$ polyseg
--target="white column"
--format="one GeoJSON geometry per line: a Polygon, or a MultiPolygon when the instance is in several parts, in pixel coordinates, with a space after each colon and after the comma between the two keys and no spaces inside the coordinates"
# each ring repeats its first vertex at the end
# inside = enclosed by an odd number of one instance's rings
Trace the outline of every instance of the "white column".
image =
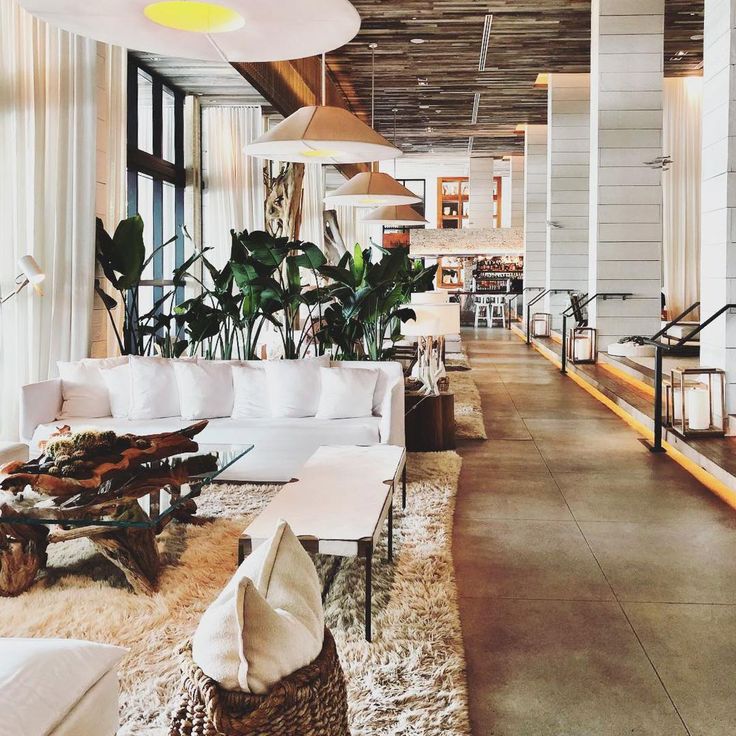
{"type": "MultiPolygon", "coordinates": [[[[545,287],[546,231],[547,160],[547,125],[527,125],[525,140],[524,175],[524,287],[545,287]]],[[[524,291],[524,318],[526,318],[526,303],[540,292],[534,291],[524,291]]],[[[532,309],[532,313],[544,310],[541,300],[532,309]]]]}
{"type": "Polygon", "coordinates": [[[590,237],[589,292],[630,292],[635,295],[625,302],[614,300],[593,302],[589,307],[590,323],[598,329],[599,345],[602,349],[623,336],[636,335],[652,336],[660,327],[661,295],[662,203],[661,171],[643,164],[662,155],[662,112],[664,0],[593,0],[591,32],[591,82],[590,237]]]}
{"type": "MultiPolygon", "coordinates": [[[[546,289],[571,289],[581,292],[588,292],[588,228],[590,148],[590,79],[588,74],[550,74],[548,78],[548,143],[547,216],[546,289]]],[[[569,306],[568,294],[550,295],[549,303],[555,329],[561,329],[560,312],[569,306]]]]}
{"type": "Polygon", "coordinates": [[[502,199],[510,198],[511,205],[510,210],[511,214],[510,227],[524,227],[524,173],[525,169],[524,156],[510,156],[510,162],[509,166],[510,174],[510,186],[508,192],[502,191],[502,199]]]}
{"type": "MultiPolygon", "coordinates": [[[[736,21],[736,0],[705,0],[702,154],[701,283],[701,321],[728,303],[736,303],[736,137],[736,21]]],[[[703,330],[701,337],[700,365],[723,368],[727,373],[727,411],[736,414],[736,318],[728,313],[703,330]]]]}
{"type": "Polygon", "coordinates": [[[470,157],[469,166],[469,180],[470,186],[468,227],[473,228],[493,228],[493,168],[494,162],[493,158],[470,157]]]}

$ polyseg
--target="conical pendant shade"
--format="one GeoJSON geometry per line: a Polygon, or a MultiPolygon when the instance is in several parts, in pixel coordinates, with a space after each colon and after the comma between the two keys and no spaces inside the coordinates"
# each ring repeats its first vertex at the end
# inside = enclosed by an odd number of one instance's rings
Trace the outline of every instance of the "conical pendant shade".
{"type": "Polygon", "coordinates": [[[307,106],[301,108],[245,148],[246,154],[260,158],[289,162],[333,164],[354,163],[391,159],[401,155],[401,151],[346,109],[332,106],[307,106]]]}
{"type": "Polygon", "coordinates": [[[336,190],[324,198],[333,205],[340,205],[374,207],[385,205],[399,205],[420,202],[421,198],[417,196],[389,175],[381,172],[361,172],[343,184],[336,190]]]}
{"type": "Polygon", "coordinates": [[[428,223],[411,205],[399,205],[397,206],[384,206],[376,208],[367,213],[362,219],[363,223],[390,225],[390,226],[413,225],[428,223]]]}

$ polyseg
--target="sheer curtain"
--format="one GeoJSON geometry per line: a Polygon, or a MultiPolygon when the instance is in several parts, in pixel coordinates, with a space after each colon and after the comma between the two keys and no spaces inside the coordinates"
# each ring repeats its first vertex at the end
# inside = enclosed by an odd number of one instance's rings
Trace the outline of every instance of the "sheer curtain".
{"type": "Polygon", "coordinates": [[[700,267],[701,130],[702,79],[698,77],[664,78],[663,121],[663,153],[674,159],[670,169],[663,173],[663,274],[664,291],[669,314],[674,317],[699,299],[700,267]]]}
{"type": "Polygon", "coordinates": [[[344,242],[347,250],[352,253],[357,242],[364,249],[370,245],[369,240],[369,226],[361,222],[361,219],[369,210],[365,208],[360,208],[345,206],[336,206],[337,219],[344,242]]]}
{"type": "Polygon", "coordinates": [[[263,182],[263,162],[256,158],[248,157],[245,152],[247,144],[259,136],[263,129],[262,112],[260,106],[214,106],[202,108],[203,136],[203,175],[205,184],[203,210],[203,245],[214,248],[210,259],[220,267],[230,258],[230,229],[264,230],[264,214],[265,188],[263,182]]]}
{"type": "Polygon", "coordinates": [[[11,438],[18,436],[18,388],[25,383],[45,379],[55,373],[55,361],[84,358],[89,348],[93,298],[94,258],[96,115],[96,43],[53,28],[32,18],[12,0],[0,0],[0,159],[3,167],[3,184],[0,188],[0,220],[4,223],[0,251],[0,288],[7,294],[17,273],[16,260],[27,252],[34,255],[46,274],[43,297],[28,288],[0,309],[0,437],[11,438]]]}
{"type": "Polygon", "coordinates": [[[300,240],[315,243],[322,251],[324,248],[323,242],[324,234],[323,215],[325,190],[323,169],[320,164],[308,163],[305,167],[303,184],[302,216],[299,236],[300,240]]]}

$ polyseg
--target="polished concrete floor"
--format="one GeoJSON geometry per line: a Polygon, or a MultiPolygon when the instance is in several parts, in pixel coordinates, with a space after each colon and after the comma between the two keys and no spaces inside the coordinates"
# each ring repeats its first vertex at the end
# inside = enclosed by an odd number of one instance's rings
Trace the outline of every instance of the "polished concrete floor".
{"type": "Polygon", "coordinates": [[[454,552],[467,661],[473,733],[479,736],[595,736],[652,735],[733,736],[736,732],[736,514],[668,457],[650,454],[631,428],[509,332],[498,329],[469,331],[463,337],[482,399],[488,441],[462,443],[463,466],[455,516],[454,552]]]}

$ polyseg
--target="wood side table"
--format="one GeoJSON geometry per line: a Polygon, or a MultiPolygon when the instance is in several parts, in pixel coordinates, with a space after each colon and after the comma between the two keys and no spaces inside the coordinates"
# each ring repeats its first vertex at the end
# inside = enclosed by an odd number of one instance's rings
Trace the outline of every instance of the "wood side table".
{"type": "Polygon", "coordinates": [[[435,396],[407,390],[405,394],[405,418],[406,446],[408,451],[419,452],[452,450],[456,447],[455,436],[454,393],[447,391],[435,396]]]}

